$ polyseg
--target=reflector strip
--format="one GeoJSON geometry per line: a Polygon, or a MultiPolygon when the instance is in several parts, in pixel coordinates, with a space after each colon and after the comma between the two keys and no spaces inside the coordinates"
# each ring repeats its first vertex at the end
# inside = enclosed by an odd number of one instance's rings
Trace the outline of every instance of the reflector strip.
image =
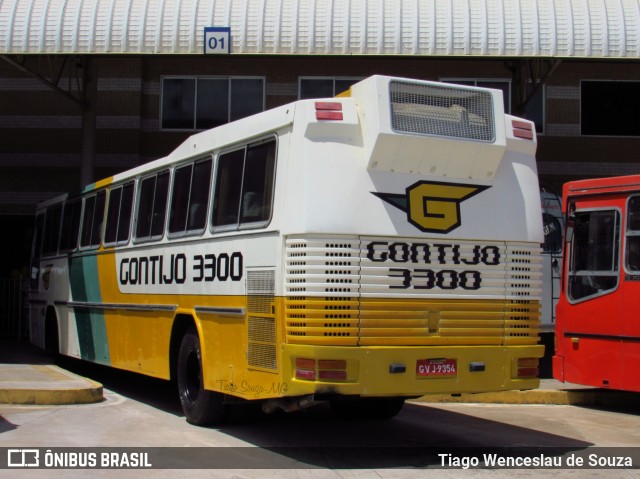
{"type": "Polygon", "coordinates": [[[518,377],[537,377],[539,373],[539,372],[538,368],[519,368],[518,371],[518,377]]]}
{"type": "Polygon", "coordinates": [[[295,369],[295,374],[297,379],[302,379],[307,380],[314,381],[316,377],[316,374],[314,370],[295,369]]]}
{"type": "Polygon", "coordinates": [[[315,110],[319,110],[342,111],[342,103],[340,102],[315,102],[315,110]]]}
{"type": "Polygon", "coordinates": [[[318,369],[329,370],[342,370],[347,368],[346,360],[318,360],[318,369]]]}
{"type": "Polygon", "coordinates": [[[316,116],[316,120],[343,120],[342,106],[342,102],[315,102],[316,116]]]}
{"type": "Polygon", "coordinates": [[[340,111],[316,111],[316,119],[319,120],[343,120],[343,113],[340,111]]]}
{"type": "Polygon", "coordinates": [[[533,138],[533,127],[531,123],[517,120],[512,120],[513,133],[515,137],[520,138],[532,140],[533,138]]]}
{"type": "Polygon", "coordinates": [[[347,372],[338,370],[322,370],[317,373],[320,380],[341,380],[343,381],[347,379],[347,372]]]}

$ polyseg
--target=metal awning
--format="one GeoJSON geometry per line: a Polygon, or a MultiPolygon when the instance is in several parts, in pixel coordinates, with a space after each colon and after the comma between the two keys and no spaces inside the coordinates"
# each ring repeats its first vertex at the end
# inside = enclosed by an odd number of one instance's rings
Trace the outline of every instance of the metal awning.
{"type": "Polygon", "coordinates": [[[0,0],[0,55],[40,54],[204,54],[204,31],[206,27],[228,27],[230,31],[230,54],[407,55],[478,57],[615,58],[640,60],[640,0],[125,0],[0,0]]]}

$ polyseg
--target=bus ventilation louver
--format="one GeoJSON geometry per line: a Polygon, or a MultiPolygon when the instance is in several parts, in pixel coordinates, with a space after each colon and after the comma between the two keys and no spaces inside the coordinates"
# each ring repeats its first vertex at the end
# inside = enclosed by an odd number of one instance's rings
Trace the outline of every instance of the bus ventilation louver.
{"type": "MultiPolygon", "coordinates": [[[[483,345],[537,344],[539,330],[541,282],[541,258],[539,245],[512,244],[500,246],[501,264],[474,266],[483,277],[483,287],[476,290],[446,290],[435,288],[428,291],[409,288],[405,289],[389,288],[398,285],[398,276],[388,277],[388,266],[368,259],[367,239],[290,238],[287,242],[285,285],[285,330],[287,343],[353,346],[474,344],[483,345]]],[[[390,266],[408,268],[411,276],[424,276],[425,265],[400,264],[396,262],[390,266]]],[[[438,245],[449,251],[453,249],[442,239],[438,245]]],[[[468,243],[465,250],[468,256],[472,244],[468,243]]]]}
{"type": "Polygon", "coordinates": [[[259,271],[247,271],[248,308],[248,366],[272,370],[277,370],[276,327],[274,309],[274,298],[275,280],[274,271],[270,270],[259,271]]]}
{"type": "Polygon", "coordinates": [[[397,132],[466,139],[487,142],[493,142],[495,138],[494,122],[495,123],[492,97],[490,92],[447,86],[415,84],[407,82],[392,81],[389,86],[391,110],[392,129],[397,132]]]}

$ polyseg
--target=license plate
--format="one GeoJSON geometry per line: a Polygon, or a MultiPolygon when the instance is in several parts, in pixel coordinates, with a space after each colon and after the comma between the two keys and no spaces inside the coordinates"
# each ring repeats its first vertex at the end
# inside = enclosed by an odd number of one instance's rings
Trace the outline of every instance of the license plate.
{"type": "Polygon", "coordinates": [[[440,358],[436,359],[425,359],[417,360],[416,367],[416,375],[422,377],[445,376],[455,376],[457,373],[457,363],[456,359],[447,359],[440,358]]]}

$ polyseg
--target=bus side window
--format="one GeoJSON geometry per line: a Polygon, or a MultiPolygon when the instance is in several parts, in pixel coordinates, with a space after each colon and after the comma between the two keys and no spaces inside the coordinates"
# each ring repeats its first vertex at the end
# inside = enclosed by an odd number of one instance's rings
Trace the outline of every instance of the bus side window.
{"type": "Polygon", "coordinates": [[[211,182],[212,160],[210,159],[195,164],[190,194],[189,213],[187,224],[187,231],[194,231],[199,232],[204,231],[207,217],[207,208],[209,197],[211,182]]]}
{"type": "Polygon", "coordinates": [[[56,255],[58,248],[62,210],[62,203],[47,207],[46,213],[44,231],[44,236],[42,246],[42,256],[56,255]]]}
{"type": "Polygon", "coordinates": [[[118,218],[122,194],[122,187],[110,189],[107,211],[107,215],[104,240],[105,244],[110,244],[115,243],[117,234],[117,228],[118,218]]]}
{"type": "Polygon", "coordinates": [[[245,148],[220,155],[218,162],[214,200],[214,211],[212,221],[213,227],[229,225],[237,225],[238,219],[244,164],[245,148]]]}
{"type": "Polygon", "coordinates": [[[176,169],[174,174],[172,196],[170,205],[170,218],[168,230],[170,234],[179,233],[184,233],[186,226],[188,206],[189,204],[189,192],[192,176],[193,168],[193,164],[190,164],[176,169]]]}
{"type": "Polygon", "coordinates": [[[628,271],[633,272],[640,271],[640,196],[636,196],[629,198],[627,206],[626,244],[626,260],[625,264],[628,271]]]}
{"type": "Polygon", "coordinates": [[[75,250],[78,244],[78,237],[79,233],[82,208],[82,202],[81,198],[74,198],[65,202],[63,213],[62,221],[60,245],[60,252],[69,252],[75,250]]]}
{"type": "Polygon", "coordinates": [[[164,171],[156,175],[144,179],[141,183],[138,205],[136,225],[136,239],[141,240],[148,240],[162,237],[164,229],[167,201],[169,181],[169,171],[164,171]]]}
{"type": "Polygon", "coordinates": [[[95,209],[96,197],[95,195],[85,198],[84,203],[84,212],[82,222],[82,230],[80,244],[81,247],[86,247],[90,245],[91,241],[91,235],[93,219],[95,209]]]}
{"type": "Polygon", "coordinates": [[[167,205],[169,181],[169,172],[167,171],[158,174],[154,199],[154,205],[151,226],[151,236],[154,238],[158,238],[162,237],[164,230],[167,205]]]}
{"type": "Polygon", "coordinates": [[[219,155],[216,177],[212,219],[212,227],[225,226],[238,226],[255,224],[259,226],[268,221],[271,216],[271,209],[273,194],[273,183],[275,171],[276,147],[276,139],[271,139],[247,146],[242,149],[219,155]]]}
{"type": "Polygon", "coordinates": [[[271,209],[273,190],[273,181],[275,170],[276,142],[272,140],[248,148],[245,169],[249,174],[245,173],[242,188],[243,192],[240,223],[264,222],[269,220],[271,213],[271,209]]]}
{"type": "Polygon", "coordinates": [[[107,211],[104,244],[124,243],[128,241],[131,216],[133,192],[133,181],[121,187],[113,188],[110,193],[107,211]]]}
{"type": "Polygon", "coordinates": [[[36,216],[32,246],[30,274],[29,276],[30,280],[30,286],[32,290],[37,290],[40,276],[40,265],[42,240],[44,227],[45,213],[38,213],[36,216]]]}
{"type": "Polygon", "coordinates": [[[175,172],[170,210],[169,233],[179,236],[190,233],[195,234],[204,232],[206,221],[206,210],[208,201],[211,178],[212,159],[208,159],[177,168],[175,172]]]}
{"type": "Polygon", "coordinates": [[[99,246],[101,241],[101,232],[104,219],[104,214],[106,198],[106,191],[103,190],[94,195],[85,198],[85,204],[83,220],[82,219],[81,247],[90,247],[95,248],[99,246]]]}
{"type": "Polygon", "coordinates": [[[120,208],[120,213],[118,221],[118,230],[116,239],[118,243],[124,243],[129,240],[131,221],[133,205],[134,183],[130,182],[123,187],[123,193],[120,208]]]}

